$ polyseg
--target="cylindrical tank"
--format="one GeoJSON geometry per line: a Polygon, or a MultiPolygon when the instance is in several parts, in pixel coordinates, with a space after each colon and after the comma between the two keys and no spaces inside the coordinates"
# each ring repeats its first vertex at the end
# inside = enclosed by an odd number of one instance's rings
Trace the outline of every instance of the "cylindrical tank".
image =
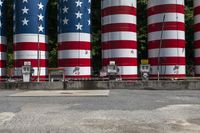
{"type": "Polygon", "coordinates": [[[14,0],[14,74],[16,78],[21,77],[22,75],[21,71],[21,67],[23,66],[25,61],[31,62],[31,64],[34,70],[32,77],[34,78],[42,79],[47,77],[48,73],[48,50],[47,45],[48,41],[47,30],[47,6],[48,0],[14,0]]]}
{"type": "Polygon", "coordinates": [[[59,0],[58,9],[58,66],[64,68],[65,70],[65,78],[69,78],[76,79],[85,78],[83,79],[91,78],[91,30],[90,32],[91,26],[90,18],[91,10],[91,0],[78,0],[76,1],[72,0],[68,1],[64,0],[59,0]]]}
{"type": "Polygon", "coordinates": [[[101,7],[102,35],[102,66],[105,67],[109,64],[110,61],[115,61],[115,62],[119,69],[119,73],[122,78],[125,79],[133,79],[137,78],[138,74],[137,73],[137,45],[136,24],[136,7],[137,3],[136,0],[102,0],[101,3],[101,7]]]}
{"type": "Polygon", "coordinates": [[[1,33],[0,31],[0,50],[1,54],[0,59],[0,79],[1,81],[4,77],[5,79],[6,73],[6,61],[7,53],[6,55],[7,49],[6,51],[7,45],[6,46],[7,42],[7,36],[6,38],[7,33],[6,24],[6,0],[2,0],[0,3],[0,29],[1,33]]]}
{"type": "Polygon", "coordinates": [[[195,32],[194,36],[194,40],[195,54],[195,74],[196,76],[200,76],[200,1],[198,0],[194,0],[194,32],[195,32]]]}
{"type": "Polygon", "coordinates": [[[172,78],[181,78],[185,77],[186,66],[185,57],[185,31],[184,8],[184,0],[149,0],[148,5],[148,54],[150,62],[151,68],[151,77],[172,78]]]}

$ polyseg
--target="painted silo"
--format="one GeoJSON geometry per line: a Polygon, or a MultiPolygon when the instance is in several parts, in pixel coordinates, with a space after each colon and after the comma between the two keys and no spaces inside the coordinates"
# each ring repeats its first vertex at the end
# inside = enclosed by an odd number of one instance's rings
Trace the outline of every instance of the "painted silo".
{"type": "Polygon", "coordinates": [[[47,77],[48,73],[48,52],[47,45],[48,41],[47,30],[47,6],[48,0],[14,0],[14,69],[14,74],[16,78],[22,76],[21,72],[21,68],[24,64],[25,61],[29,61],[34,69],[33,78],[38,78],[43,79],[47,77]]]}
{"type": "Polygon", "coordinates": [[[0,80],[4,80],[2,79],[5,78],[6,74],[6,67],[7,53],[6,55],[7,49],[6,51],[7,45],[6,46],[7,42],[7,38],[6,34],[7,36],[6,21],[6,0],[1,0],[0,3],[0,14],[1,12],[0,17],[0,54],[1,52],[0,61],[0,80]]]}
{"type": "Polygon", "coordinates": [[[194,32],[195,32],[194,36],[194,40],[195,54],[195,74],[196,76],[200,76],[200,1],[198,0],[194,0],[194,32]]]}
{"type": "Polygon", "coordinates": [[[102,36],[102,59],[103,59],[102,63],[103,67],[106,67],[109,63],[111,61],[115,61],[116,64],[119,68],[119,72],[122,78],[125,79],[133,79],[137,78],[138,74],[137,73],[137,50],[136,19],[136,9],[137,1],[135,0],[102,0],[101,3],[101,8],[102,36]]]}
{"type": "Polygon", "coordinates": [[[151,76],[153,77],[170,78],[181,78],[185,77],[186,73],[185,74],[186,69],[185,54],[185,31],[184,8],[184,0],[149,0],[148,5],[148,54],[151,67],[151,76]]]}
{"type": "Polygon", "coordinates": [[[75,0],[77,1],[71,0],[59,0],[58,11],[58,66],[64,68],[65,70],[65,77],[67,78],[78,79],[82,78],[84,79],[91,78],[91,30],[90,32],[91,26],[90,18],[91,10],[91,0],[75,0]]]}

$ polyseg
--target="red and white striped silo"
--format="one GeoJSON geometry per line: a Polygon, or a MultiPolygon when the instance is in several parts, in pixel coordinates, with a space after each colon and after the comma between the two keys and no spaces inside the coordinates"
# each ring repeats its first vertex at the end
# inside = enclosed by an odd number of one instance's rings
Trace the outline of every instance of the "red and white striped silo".
{"type": "Polygon", "coordinates": [[[137,3],[136,0],[102,0],[101,3],[102,26],[102,56],[103,60],[102,63],[103,67],[104,67],[108,65],[110,61],[115,61],[116,64],[119,68],[119,72],[122,78],[125,79],[133,79],[137,78],[138,74],[137,71],[137,48],[136,17],[136,7],[137,3]]]}
{"type": "Polygon", "coordinates": [[[32,1],[24,0],[13,0],[14,7],[14,14],[13,18],[14,24],[14,29],[13,27],[14,33],[13,37],[14,45],[14,74],[15,78],[21,78],[22,76],[22,69],[21,69],[25,62],[30,62],[32,67],[34,71],[32,75],[33,80],[45,80],[48,76],[48,37],[47,16],[47,12],[48,0],[30,0],[32,1]]]}
{"type": "Polygon", "coordinates": [[[1,1],[0,6],[0,11],[1,15],[0,20],[0,32],[1,30],[0,35],[0,54],[1,52],[0,61],[0,78],[2,81],[4,77],[5,79],[6,73],[6,61],[7,57],[6,50],[7,39],[6,34],[7,34],[6,30],[7,32],[6,27],[6,1],[4,0],[5,1],[1,1]]]}
{"type": "Polygon", "coordinates": [[[185,30],[184,7],[184,0],[149,0],[148,5],[148,54],[151,67],[151,76],[153,77],[170,78],[181,78],[185,77],[186,73],[185,50],[185,30]]]}
{"type": "Polygon", "coordinates": [[[196,76],[200,76],[200,1],[198,0],[194,0],[194,32],[195,30],[194,39],[195,55],[195,74],[196,76]]]}
{"type": "Polygon", "coordinates": [[[70,0],[71,1],[63,0],[59,0],[58,7],[58,66],[64,68],[65,70],[65,78],[79,79],[81,78],[86,79],[91,78],[91,24],[90,20],[91,10],[91,0],[76,0],[78,1],[70,0]]]}

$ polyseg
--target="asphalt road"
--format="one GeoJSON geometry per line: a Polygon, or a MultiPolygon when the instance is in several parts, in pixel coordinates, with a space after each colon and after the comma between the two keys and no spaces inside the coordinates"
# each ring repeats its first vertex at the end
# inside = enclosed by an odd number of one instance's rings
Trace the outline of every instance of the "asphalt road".
{"type": "Polygon", "coordinates": [[[9,95],[21,92],[19,91],[0,91],[0,133],[200,133],[200,91],[164,91],[130,90],[111,90],[109,97],[9,97],[9,95]]]}

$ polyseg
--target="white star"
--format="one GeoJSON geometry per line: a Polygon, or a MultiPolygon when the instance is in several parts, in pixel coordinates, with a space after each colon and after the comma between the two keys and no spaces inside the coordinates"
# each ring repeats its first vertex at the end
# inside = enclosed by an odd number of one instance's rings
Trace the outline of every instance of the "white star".
{"type": "Polygon", "coordinates": [[[81,0],[76,1],[78,2],[74,2],[78,5],[76,5],[77,7],[80,6],[81,7],[82,6],[82,2],[79,1],[81,0]]]}
{"type": "Polygon", "coordinates": [[[44,31],[44,27],[41,25],[39,27],[38,26],[39,32],[43,32],[44,31]]]}
{"type": "Polygon", "coordinates": [[[88,0],[88,3],[91,3],[91,0],[88,0]]]}
{"type": "Polygon", "coordinates": [[[70,9],[65,6],[63,9],[63,14],[66,13],[68,13],[68,9],[70,9]]]}
{"type": "Polygon", "coordinates": [[[91,9],[89,7],[88,12],[89,15],[91,13],[91,9]]]}
{"type": "Polygon", "coordinates": [[[44,16],[41,14],[39,15],[38,16],[39,20],[43,21],[44,16]]]}
{"type": "Polygon", "coordinates": [[[0,0],[0,5],[1,7],[3,3],[2,0],[0,0]]]}
{"type": "Polygon", "coordinates": [[[66,24],[68,24],[69,19],[66,19],[66,17],[63,21],[64,26],[66,24]]]}
{"type": "Polygon", "coordinates": [[[76,14],[76,18],[80,18],[81,19],[83,14],[78,11],[79,12],[74,14],[76,14]]]}
{"type": "Polygon", "coordinates": [[[88,25],[91,25],[91,21],[89,19],[88,21],[88,25]]]}
{"type": "Polygon", "coordinates": [[[28,0],[23,0],[23,3],[26,2],[28,3],[28,0]]]}
{"type": "Polygon", "coordinates": [[[28,14],[29,9],[25,7],[22,9],[23,14],[28,14]]]}
{"type": "Polygon", "coordinates": [[[79,22],[76,26],[77,31],[78,30],[82,30],[83,24],[82,26],[79,22]]]}
{"type": "Polygon", "coordinates": [[[22,19],[23,26],[26,25],[28,26],[29,19],[28,21],[25,17],[23,21],[22,19]]]}
{"type": "Polygon", "coordinates": [[[44,5],[40,2],[38,5],[38,8],[42,10],[43,10],[44,5]]]}

